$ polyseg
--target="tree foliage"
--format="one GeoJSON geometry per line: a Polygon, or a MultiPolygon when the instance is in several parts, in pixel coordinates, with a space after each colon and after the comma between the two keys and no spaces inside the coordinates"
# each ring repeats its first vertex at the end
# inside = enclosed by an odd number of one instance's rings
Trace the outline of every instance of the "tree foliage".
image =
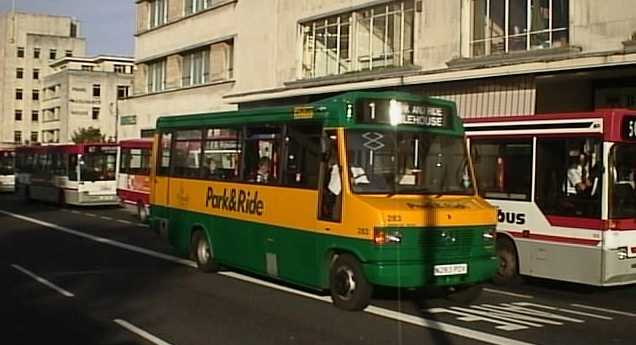
{"type": "Polygon", "coordinates": [[[98,128],[89,127],[87,128],[79,128],[78,130],[74,131],[71,138],[73,142],[77,144],[82,143],[94,143],[105,142],[105,135],[101,134],[101,130],[98,128]]]}

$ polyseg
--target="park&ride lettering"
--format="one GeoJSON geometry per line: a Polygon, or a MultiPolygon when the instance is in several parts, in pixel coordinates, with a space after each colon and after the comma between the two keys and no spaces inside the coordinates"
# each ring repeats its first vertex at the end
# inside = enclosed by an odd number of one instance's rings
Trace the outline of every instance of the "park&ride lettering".
{"type": "Polygon", "coordinates": [[[262,216],[264,209],[264,202],[258,198],[258,191],[252,192],[234,188],[224,188],[222,194],[215,194],[213,187],[208,186],[205,205],[214,209],[218,209],[226,211],[237,212],[246,214],[262,216]]]}

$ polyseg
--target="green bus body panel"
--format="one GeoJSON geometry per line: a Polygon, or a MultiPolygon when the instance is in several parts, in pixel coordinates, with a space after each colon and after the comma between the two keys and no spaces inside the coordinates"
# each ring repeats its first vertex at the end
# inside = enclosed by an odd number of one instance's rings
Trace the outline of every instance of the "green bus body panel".
{"type": "Polygon", "coordinates": [[[334,128],[338,127],[376,130],[390,128],[394,128],[400,131],[423,131],[442,134],[459,135],[464,135],[463,122],[456,114],[456,106],[454,102],[415,95],[410,93],[389,91],[383,92],[369,92],[357,91],[342,94],[311,103],[294,106],[274,107],[265,107],[236,111],[194,114],[190,115],[162,116],[158,119],[156,128],[160,131],[164,131],[176,129],[199,128],[218,126],[236,126],[246,124],[254,124],[263,123],[274,124],[279,123],[320,121],[328,128],[334,128]],[[451,128],[445,129],[407,125],[392,126],[384,124],[356,124],[353,116],[348,118],[346,114],[348,105],[352,105],[354,114],[356,101],[370,98],[382,98],[418,102],[450,109],[451,128]],[[295,107],[312,107],[314,113],[311,118],[295,119],[294,114],[295,107]]]}
{"type": "Polygon", "coordinates": [[[484,239],[483,234],[489,231],[491,227],[435,228],[396,228],[387,230],[400,232],[402,237],[401,244],[376,246],[371,241],[274,226],[162,207],[153,205],[151,209],[152,217],[151,226],[158,228],[158,218],[170,219],[168,226],[168,238],[178,256],[189,256],[192,230],[198,227],[204,230],[210,240],[215,257],[219,264],[268,276],[266,257],[267,253],[276,257],[277,271],[275,278],[315,289],[326,289],[328,285],[328,273],[331,256],[335,253],[349,252],[360,260],[369,282],[375,285],[402,287],[420,287],[430,285],[444,286],[484,282],[493,277],[497,269],[494,241],[484,239]],[[433,276],[433,266],[440,264],[457,264],[468,263],[468,274],[439,277],[433,276]]]}

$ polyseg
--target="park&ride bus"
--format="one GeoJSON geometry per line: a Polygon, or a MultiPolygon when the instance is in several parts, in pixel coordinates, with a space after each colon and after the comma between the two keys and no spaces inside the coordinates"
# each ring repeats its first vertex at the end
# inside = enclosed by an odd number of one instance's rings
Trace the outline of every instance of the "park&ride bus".
{"type": "Polygon", "coordinates": [[[517,282],[522,275],[600,286],[624,285],[636,282],[636,144],[636,111],[621,109],[601,109],[588,113],[549,114],[500,118],[467,119],[465,123],[480,194],[490,202],[498,207],[497,246],[500,267],[495,280],[502,283],[517,282]]]}
{"type": "Polygon", "coordinates": [[[117,144],[111,143],[90,143],[88,144],[59,144],[24,146],[16,148],[17,192],[24,196],[27,201],[32,199],[57,203],[61,205],[66,204],[82,206],[87,205],[118,205],[116,190],[116,166],[117,144]]]}
{"type": "Polygon", "coordinates": [[[0,149],[0,192],[13,192],[15,188],[15,151],[12,149],[0,149]]]}
{"type": "Polygon", "coordinates": [[[150,177],[150,157],[153,143],[152,139],[130,139],[119,141],[119,151],[117,183],[117,194],[122,205],[129,204],[134,205],[137,209],[137,215],[142,222],[145,222],[149,213],[150,177]]]}
{"type": "Polygon", "coordinates": [[[167,237],[178,255],[193,257],[202,271],[215,271],[221,265],[319,290],[329,290],[334,304],[344,310],[362,310],[369,304],[373,286],[408,288],[436,287],[460,299],[475,295],[480,283],[492,278],[497,270],[494,242],[496,210],[476,194],[463,128],[453,103],[399,92],[350,92],[305,105],[266,108],[220,113],[160,117],[157,122],[151,177],[151,227],[167,237]]]}

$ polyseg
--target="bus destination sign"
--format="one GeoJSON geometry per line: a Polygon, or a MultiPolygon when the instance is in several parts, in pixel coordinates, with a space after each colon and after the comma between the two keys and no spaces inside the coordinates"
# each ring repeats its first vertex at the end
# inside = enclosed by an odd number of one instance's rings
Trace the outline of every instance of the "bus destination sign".
{"type": "Polygon", "coordinates": [[[633,116],[624,116],[622,120],[621,131],[621,136],[623,140],[634,141],[636,141],[636,115],[631,115],[633,116]]]}
{"type": "Polygon", "coordinates": [[[383,100],[363,100],[358,104],[356,120],[360,123],[374,123],[408,125],[422,126],[436,128],[446,128],[450,127],[449,119],[449,109],[437,106],[433,106],[421,103],[381,99],[383,100]]]}

